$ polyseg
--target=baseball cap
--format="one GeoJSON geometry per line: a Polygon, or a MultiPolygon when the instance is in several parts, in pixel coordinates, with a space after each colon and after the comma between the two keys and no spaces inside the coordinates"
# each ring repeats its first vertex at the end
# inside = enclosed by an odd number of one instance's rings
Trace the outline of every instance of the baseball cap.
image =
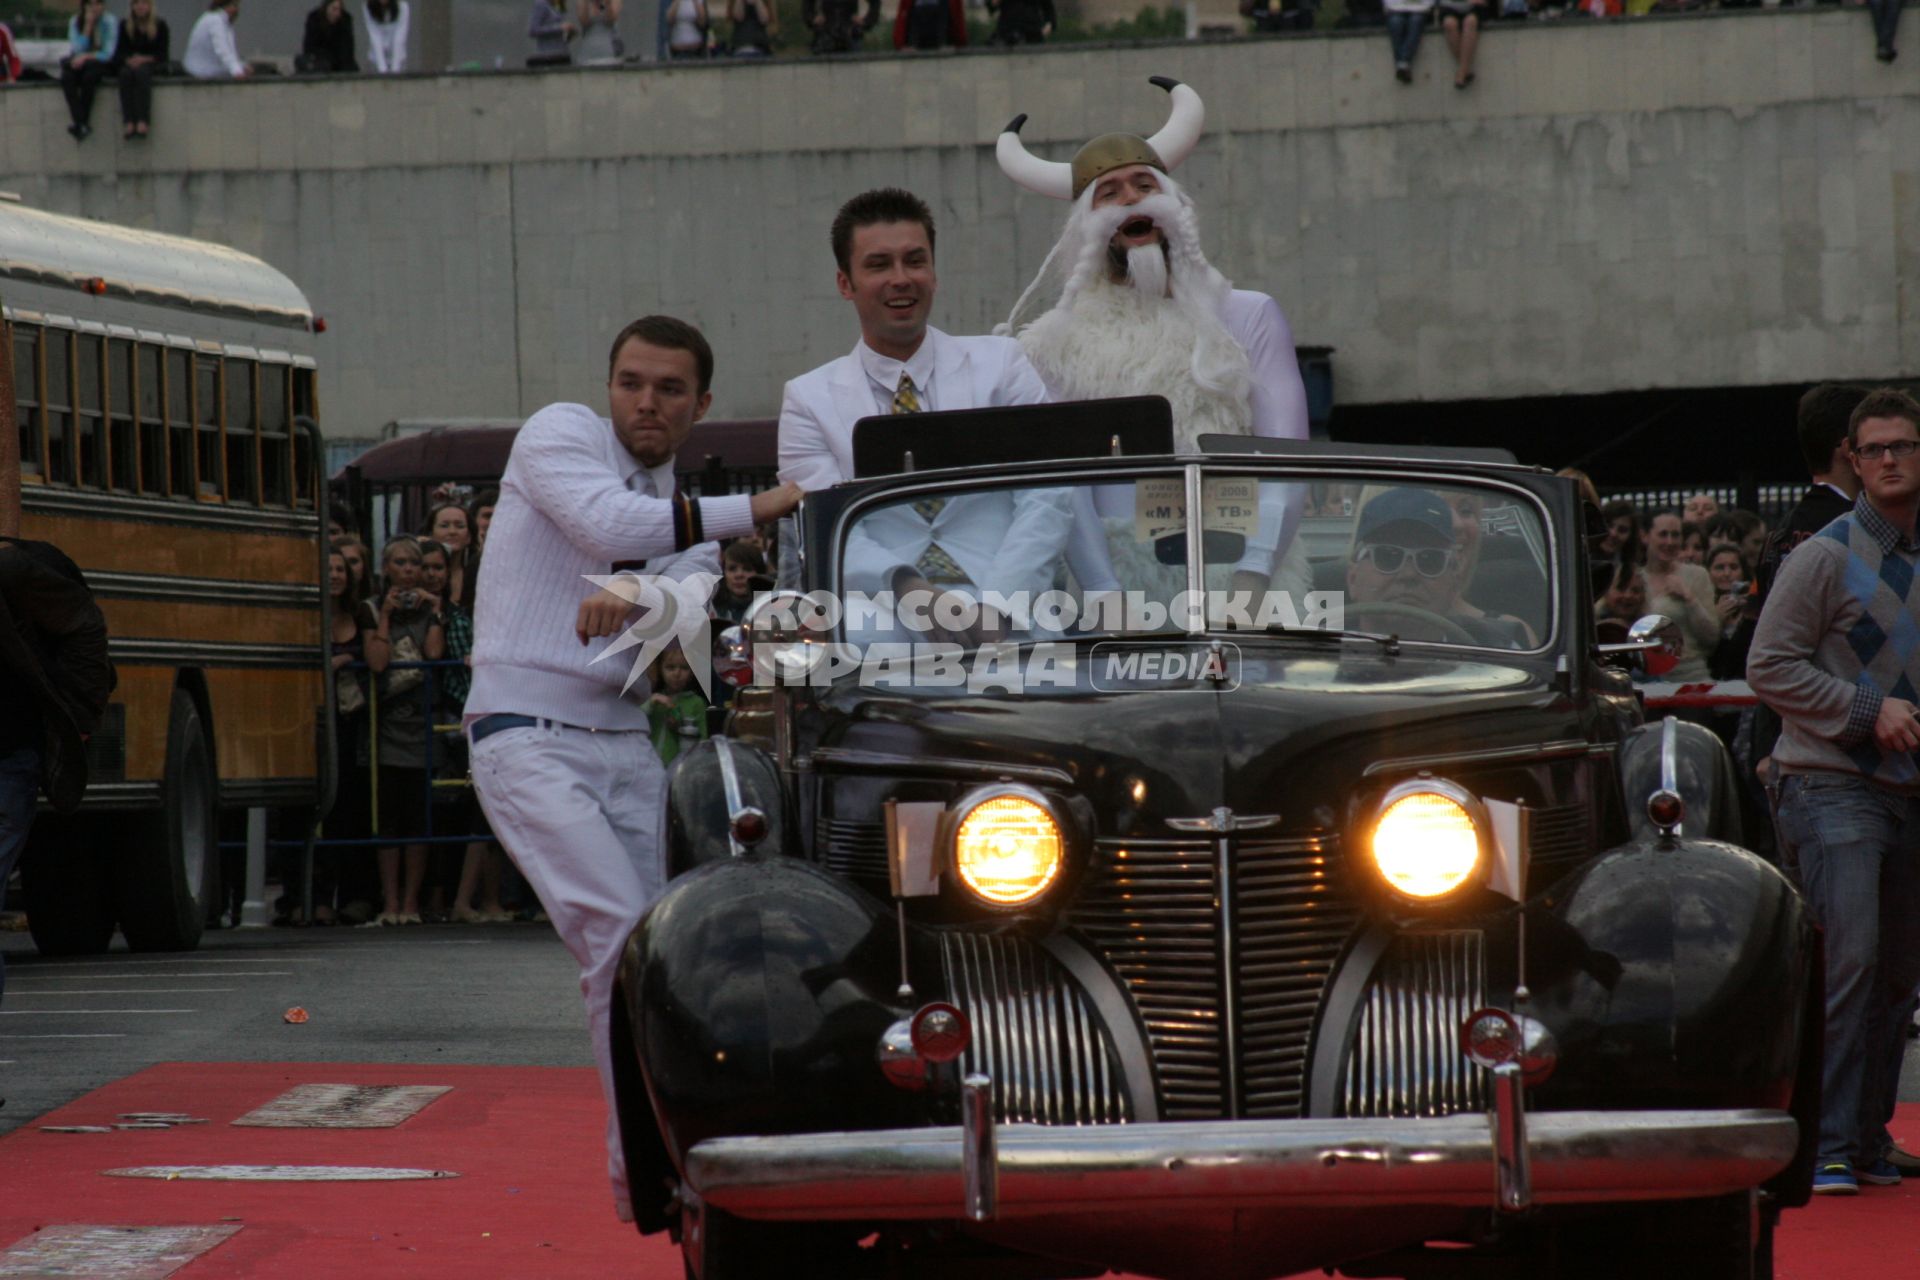
{"type": "Polygon", "coordinates": [[[1431,491],[1414,487],[1398,487],[1380,494],[1367,504],[1358,520],[1357,539],[1361,544],[1384,540],[1411,547],[1430,546],[1451,548],[1454,542],[1452,515],[1447,505],[1431,491]]]}

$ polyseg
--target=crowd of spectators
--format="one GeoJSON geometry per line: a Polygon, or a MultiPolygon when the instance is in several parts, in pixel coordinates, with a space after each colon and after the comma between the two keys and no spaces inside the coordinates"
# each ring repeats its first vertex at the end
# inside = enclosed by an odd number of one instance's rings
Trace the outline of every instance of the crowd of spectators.
{"type": "MultiPolygon", "coordinates": [[[[374,556],[347,510],[334,510],[329,533],[330,658],[335,694],[337,796],[314,857],[312,924],[406,925],[432,921],[478,923],[537,917],[541,907],[493,838],[467,778],[466,741],[459,729],[470,684],[479,571],[497,493],[439,486],[413,533],[390,533],[374,556]]],[[[723,667],[715,671],[712,701],[700,688],[685,656],[675,647],[652,664],[649,714],[655,747],[664,763],[709,735],[709,709],[733,695],[723,667]]],[[[741,623],[756,594],[770,588],[767,535],[732,540],[722,549],[723,575],[714,585],[710,605],[715,634],[741,623]]],[[[302,894],[290,888],[278,917],[285,923],[305,923],[302,894]]]]}
{"type": "MultiPolygon", "coordinates": [[[[92,100],[103,77],[120,81],[125,138],[147,137],[153,77],[172,74],[202,79],[244,79],[274,64],[251,64],[240,55],[234,32],[243,0],[214,0],[195,23],[179,62],[171,61],[165,23],[153,14],[153,0],[130,0],[125,18],[106,12],[106,0],[77,0],[67,52],[59,66],[76,140],[89,136],[92,100]]],[[[1485,23],[1568,18],[1614,18],[1709,9],[1759,8],[1766,0],[1346,0],[1339,18],[1323,21],[1321,0],[1238,0],[1249,34],[1303,32],[1319,28],[1387,28],[1395,78],[1409,85],[1423,34],[1437,20],[1453,60],[1455,89],[1471,86],[1480,31],[1485,23]]],[[[655,0],[656,34],[652,56],[658,62],[721,57],[769,57],[782,47],[777,0],[655,0]]],[[[624,0],[529,0],[529,67],[610,65],[633,60],[618,29],[624,0]]],[[[309,74],[361,72],[355,11],[343,0],[324,0],[307,15],[293,70],[309,74]]],[[[881,20],[881,0],[801,0],[802,39],[813,55],[856,52],[881,20]]],[[[969,45],[969,0],[896,0],[890,42],[895,50],[920,51],[969,45]]],[[[357,12],[365,33],[366,70],[386,75],[406,71],[411,15],[409,0],[363,0],[357,12]]],[[[1044,43],[1057,33],[1055,0],[983,0],[988,43],[1006,47],[1044,43]]],[[[1877,57],[1889,63],[1897,56],[1894,41],[1903,0],[1778,0],[1782,5],[1862,3],[1871,11],[1877,57]]],[[[0,22],[0,85],[45,74],[23,64],[11,29],[0,22]]],[[[1233,34],[1205,27],[1204,35],[1233,34]]]]}

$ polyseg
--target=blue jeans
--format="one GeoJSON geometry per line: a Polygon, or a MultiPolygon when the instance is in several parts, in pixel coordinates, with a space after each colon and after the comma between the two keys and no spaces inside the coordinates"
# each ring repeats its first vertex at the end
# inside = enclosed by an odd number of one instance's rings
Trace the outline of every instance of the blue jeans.
{"type": "Polygon", "coordinates": [[[1905,0],[1867,0],[1872,17],[1877,48],[1892,50],[1905,0]]]}
{"type": "Polygon", "coordinates": [[[1905,1043],[1903,1018],[1911,1018],[1915,990],[1920,984],[1920,798],[1877,786],[1860,775],[1823,772],[1787,776],[1781,786],[1780,829],[1797,854],[1804,893],[1825,934],[1826,1024],[1818,1163],[1872,1164],[1884,1155],[1905,1043]]]}
{"type": "Polygon", "coordinates": [[[1386,13],[1386,21],[1396,67],[1413,63],[1422,36],[1427,14],[1415,12],[1390,12],[1386,13]]]}
{"type": "MultiPolygon", "coordinates": [[[[0,897],[24,848],[29,829],[34,818],[41,773],[41,754],[36,748],[24,747],[0,754],[0,897]]],[[[4,953],[0,953],[0,999],[4,999],[5,981],[4,953]]]]}

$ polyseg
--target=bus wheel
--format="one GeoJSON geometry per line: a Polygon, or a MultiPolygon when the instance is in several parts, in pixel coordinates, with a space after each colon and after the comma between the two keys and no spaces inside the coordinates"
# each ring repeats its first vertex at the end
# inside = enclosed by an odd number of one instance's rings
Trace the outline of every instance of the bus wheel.
{"type": "Polygon", "coordinates": [[[217,900],[219,875],[217,801],[213,761],[198,707],[186,690],[175,690],[172,698],[161,819],[158,829],[143,823],[130,840],[118,885],[120,926],[132,950],[189,950],[198,946],[209,904],[217,900]]]}
{"type": "Polygon", "coordinates": [[[109,828],[98,817],[85,820],[42,814],[30,830],[21,865],[30,932],[39,954],[49,956],[99,954],[107,949],[115,928],[112,890],[104,871],[111,865],[101,851],[109,828]]]}

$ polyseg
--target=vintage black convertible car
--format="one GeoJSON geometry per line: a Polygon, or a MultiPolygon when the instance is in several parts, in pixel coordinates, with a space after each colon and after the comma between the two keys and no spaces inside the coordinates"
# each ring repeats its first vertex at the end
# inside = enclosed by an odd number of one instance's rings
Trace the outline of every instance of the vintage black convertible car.
{"type": "Polygon", "coordinates": [[[1807,1199],[1818,1075],[1817,937],[1796,893],[1774,868],[1738,846],[1731,776],[1719,741],[1696,725],[1644,724],[1629,678],[1595,639],[1582,507],[1570,482],[1493,455],[1205,437],[1197,454],[1129,452],[1115,431],[1107,456],[914,470],[911,455],[804,505],[805,598],[776,592],[755,613],[752,657],[764,686],[743,693],[731,732],[677,762],[670,787],[672,885],[630,938],[615,1006],[616,1075],[639,1229],[674,1231],[701,1280],[767,1275],[1271,1277],[1324,1266],[1352,1276],[1767,1276],[1778,1212],[1807,1199]],[[930,584],[943,613],[869,595],[930,584]],[[1002,592],[999,612],[970,616],[955,601],[1002,592]]]}

